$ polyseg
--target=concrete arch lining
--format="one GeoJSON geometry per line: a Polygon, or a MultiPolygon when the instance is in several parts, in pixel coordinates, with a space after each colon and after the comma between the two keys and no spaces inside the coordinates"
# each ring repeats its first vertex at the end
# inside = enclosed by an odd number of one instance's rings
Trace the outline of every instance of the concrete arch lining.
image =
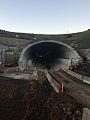
{"type": "Polygon", "coordinates": [[[78,61],[81,59],[81,58],[77,52],[71,47],[63,43],[57,41],[51,40],[47,40],[45,41],[41,41],[34,43],[33,43],[29,45],[24,49],[23,50],[20,56],[19,61],[19,67],[27,68],[25,67],[30,66],[32,66],[34,64],[38,64],[47,65],[51,66],[51,67],[56,65],[63,64],[70,66],[71,62],[71,60],[78,61]]]}

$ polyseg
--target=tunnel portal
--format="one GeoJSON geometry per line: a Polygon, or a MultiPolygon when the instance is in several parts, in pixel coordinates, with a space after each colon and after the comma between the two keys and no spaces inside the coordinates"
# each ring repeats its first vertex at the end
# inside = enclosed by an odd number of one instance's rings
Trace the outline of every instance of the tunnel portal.
{"type": "Polygon", "coordinates": [[[25,69],[26,67],[35,66],[41,66],[48,67],[52,68],[50,67],[55,67],[63,65],[70,66],[72,64],[72,60],[74,64],[77,64],[80,60],[81,58],[77,52],[71,47],[63,43],[52,40],[48,41],[50,40],[47,41],[41,41],[34,43],[33,43],[29,45],[24,49],[23,50],[20,56],[19,61],[19,67],[25,69]]]}

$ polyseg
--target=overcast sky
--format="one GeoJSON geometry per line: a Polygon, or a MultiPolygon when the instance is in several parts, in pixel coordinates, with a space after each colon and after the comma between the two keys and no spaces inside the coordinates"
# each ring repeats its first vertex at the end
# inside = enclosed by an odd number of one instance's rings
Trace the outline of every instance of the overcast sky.
{"type": "Polygon", "coordinates": [[[66,34],[67,32],[72,33],[85,30],[90,29],[90,0],[0,0],[0,29],[11,31],[31,33],[35,33],[54,34],[60,34],[64,33],[66,34]]]}

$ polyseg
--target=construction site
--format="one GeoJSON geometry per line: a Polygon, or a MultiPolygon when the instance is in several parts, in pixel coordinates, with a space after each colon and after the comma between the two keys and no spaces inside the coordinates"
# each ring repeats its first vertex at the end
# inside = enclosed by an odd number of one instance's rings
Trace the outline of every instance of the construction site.
{"type": "MultiPolygon", "coordinates": [[[[89,60],[89,55],[87,60],[87,57],[83,57],[80,51],[78,53],[78,49],[66,43],[54,40],[40,40],[32,42],[31,42],[27,40],[27,43],[23,45],[17,46],[18,42],[15,46],[11,45],[13,46],[0,45],[0,120],[90,120],[90,80],[89,65],[90,67],[89,60]]],[[[18,38],[12,38],[13,40],[15,39],[19,39],[19,35],[18,34],[18,38]]],[[[22,43],[24,43],[24,39],[21,39],[22,43]]],[[[2,38],[4,39],[3,35],[0,39],[2,38]]]]}

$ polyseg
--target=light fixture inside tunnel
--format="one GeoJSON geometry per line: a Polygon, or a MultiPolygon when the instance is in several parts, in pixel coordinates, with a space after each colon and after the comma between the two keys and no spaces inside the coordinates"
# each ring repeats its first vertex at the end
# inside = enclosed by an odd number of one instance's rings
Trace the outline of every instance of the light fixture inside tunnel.
{"type": "Polygon", "coordinates": [[[35,65],[39,66],[40,65],[47,67],[47,66],[52,67],[59,65],[64,64],[68,66],[70,66],[71,62],[71,60],[78,61],[79,61],[81,57],[79,55],[74,49],[69,46],[63,43],[55,41],[40,41],[29,45],[23,50],[19,60],[19,67],[24,67],[24,68],[35,65]]]}

